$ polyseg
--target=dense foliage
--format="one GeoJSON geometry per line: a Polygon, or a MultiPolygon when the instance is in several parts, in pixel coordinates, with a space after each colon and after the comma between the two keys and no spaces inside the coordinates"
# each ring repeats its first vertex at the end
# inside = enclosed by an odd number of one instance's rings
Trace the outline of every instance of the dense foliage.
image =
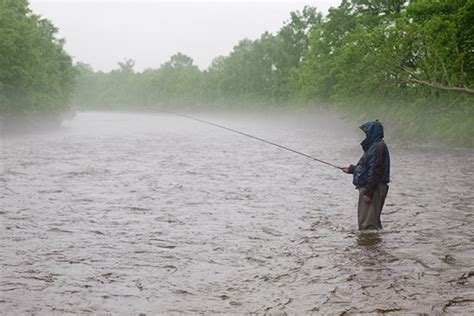
{"type": "Polygon", "coordinates": [[[81,63],[71,66],[71,58],[63,51],[63,41],[56,38],[56,29],[50,22],[29,12],[27,0],[0,1],[0,111],[9,113],[60,112],[68,108],[68,100],[74,88],[74,75],[78,72],[77,85],[72,103],[76,109],[141,109],[180,106],[191,108],[208,107],[246,107],[316,105],[326,104],[361,120],[377,117],[392,125],[392,132],[398,125],[401,136],[416,137],[420,140],[432,138],[455,144],[474,145],[474,4],[474,0],[344,0],[324,17],[314,7],[306,7],[301,11],[293,12],[276,34],[265,32],[256,40],[245,39],[240,41],[227,56],[217,56],[207,70],[200,70],[190,57],[178,52],[158,68],[137,72],[131,58],[119,63],[117,69],[109,72],[94,71],[89,65],[81,63]]]}
{"type": "Polygon", "coordinates": [[[343,106],[346,110],[357,113],[364,117],[374,116],[397,122],[404,134],[422,139],[438,139],[457,144],[474,144],[474,43],[474,0],[418,0],[408,3],[403,0],[381,1],[353,0],[343,2],[339,7],[331,10],[325,22],[311,32],[308,52],[292,78],[297,96],[309,99],[314,98],[331,101],[343,106]]]}
{"type": "Polygon", "coordinates": [[[76,71],[72,64],[70,56],[64,52],[63,47],[64,42],[55,37],[57,30],[50,21],[33,14],[29,9],[27,0],[0,1],[0,114],[11,114],[22,115],[36,113],[59,113],[65,111],[68,107],[68,101],[74,89],[76,71]]]}
{"type": "Polygon", "coordinates": [[[105,107],[109,108],[132,107],[140,108],[161,105],[182,105],[195,106],[212,104],[218,106],[233,104],[237,106],[256,102],[265,103],[286,102],[290,94],[290,74],[300,63],[308,47],[309,31],[322,22],[322,18],[315,8],[307,7],[301,12],[291,13],[291,18],[276,35],[266,32],[259,39],[253,40],[245,39],[239,42],[228,56],[220,56],[214,59],[208,69],[201,71],[188,56],[178,53],[172,57],[158,69],[148,69],[142,72],[135,72],[133,59],[119,63],[119,68],[108,73],[94,72],[90,66],[80,63],[76,66],[80,73],[78,88],[74,102],[78,107],[87,108],[105,107]]]}
{"type": "Polygon", "coordinates": [[[472,144],[474,119],[474,0],[344,0],[337,8],[331,8],[325,18],[312,7],[305,7],[303,11],[292,12],[290,18],[276,34],[265,33],[255,40],[244,39],[237,44],[229,55],[216,57],[210,67],[201,71],[194,65],[190,57],[178,53],[159,68],[135,73],[131,59],[119,64],[119,68],[109,73],[95,72],[87,65],[81,64],[77,66],[81,74],[75,102],[80,107],[90,108],[103,107],[113,108],[132,107],[141,108],[178,105],[197,107],[203,105],[239,107],[258,104],[280,105],[311,104],[329,104],[364,119],[378,117],[400,127],[401,135],[416,136],[420,139],[435,138],[459,144],[472,144]]]}

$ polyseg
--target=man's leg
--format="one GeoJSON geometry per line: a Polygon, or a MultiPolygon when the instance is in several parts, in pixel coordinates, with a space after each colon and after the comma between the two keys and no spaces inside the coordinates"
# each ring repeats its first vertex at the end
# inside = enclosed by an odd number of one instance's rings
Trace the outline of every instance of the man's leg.
{"type": "Polygon", "coordinates": [[[363,203],[363,196],[366,188],[359,189],[358,216],[358,222],[359,230],[374,229],[382,229],[382,225],[380,219],[382,209],[388,189],[388,186],[384,184],[379,184],[376,189],[373,195],[371,203],[363,203]]]}
{"type": "Polygon", "coordinates": [[[381,205],[380,210],[381,208],[380,214],[382,210],[385,203],[385,200],[388,193],[389,187],[387,184],[379,184],[379,187],[381,199],[381,205]]]}

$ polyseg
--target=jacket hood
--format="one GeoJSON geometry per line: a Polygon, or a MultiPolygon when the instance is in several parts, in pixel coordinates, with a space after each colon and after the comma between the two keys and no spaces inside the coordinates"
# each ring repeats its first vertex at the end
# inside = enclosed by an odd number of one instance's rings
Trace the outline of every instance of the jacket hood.
{"type": "Polygon", "coordinates": [[[384,137],[383,127],[381,123],[377,120],[375,121],[371,121],[363,124],[359,127],[366,135],[366,137],[361,143],[362,146],[364,151],[366,151],[375,143],[381,141],[384,137]]]}

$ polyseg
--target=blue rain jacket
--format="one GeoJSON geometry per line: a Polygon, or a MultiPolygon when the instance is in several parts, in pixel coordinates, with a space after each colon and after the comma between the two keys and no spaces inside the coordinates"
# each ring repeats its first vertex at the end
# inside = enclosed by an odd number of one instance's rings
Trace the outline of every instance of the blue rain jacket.
{"type": "Polygon", "coordinates": [[[353,174],[353,184],[358,188],[366,187],[365,195],[372,197],[376,188],[379,183],[384,183],[386,184],[390,182],[390,157],[388,149],[383,139],[384,137],[383,127],[378,120],[374,121],[368,122],[359,127],[366,134],[366,138],[361,143],[364,153],[357,165],[351,165],[349,171],[349,172],[353,174]]]}

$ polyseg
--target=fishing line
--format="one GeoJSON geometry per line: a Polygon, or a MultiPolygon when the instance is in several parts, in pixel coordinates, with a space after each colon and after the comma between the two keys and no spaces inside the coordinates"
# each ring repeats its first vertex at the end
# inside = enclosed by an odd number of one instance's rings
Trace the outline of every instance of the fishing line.
{"type": "Polygon", "coordinates": [[[283,149],[297,154],[313,160],[341,170],[341,167],[339,167],[326,161],[319,159],[304,153],[287,147],[255,136],[236,130],[231,128],[198,118],[187,115],[166,110],[159,110],[162,112],[168,113],[193,120],[226,130],[248,137],[283,149]]]}

